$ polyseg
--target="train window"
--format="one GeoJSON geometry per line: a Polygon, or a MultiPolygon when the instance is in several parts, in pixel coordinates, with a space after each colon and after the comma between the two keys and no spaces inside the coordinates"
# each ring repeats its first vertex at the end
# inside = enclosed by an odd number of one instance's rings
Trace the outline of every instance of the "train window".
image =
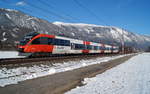
{"type": "Polygon", "coordinates": [[[108,46],[107,48],[106,46],[105,50],[109,50],[108,46]]]}
{"type": "Polygon", "coordinates": [[[90,45],[86,45],[88,50],[92,50],[92,46],[90,45]]]}
{"type": "Polygon", "coordinates": [[[65,44],[64,42],[65,46],[70,46],[70,41],[69,40],[65,40],[65,44]]]}
{"type": "Polygon", "coordinates": [[[34,37],[40,33],[35,32],[31,32],[27,34],[26,34],[22,40],[26,43],[28,42],[34,37]]]}
{"type": "Polygon", "coordinates": [[[40,44],[48,44],[48,38],[46,37],[40,37],[40,44]]]}
{"type": "Polygon", "coordinates": [[[25,35],[21,41],[20,40],[20,45],[26,45],[33,37],[37,35],[37,33],[33,34],[35,33],[30,33],[26,35],[25,35]]]}
{"type": "Polygon", "coordinates": [[[110,46],[109,50],[113,50],[110,46]]]}
{"type": "Polygon", "coordinates": [[[21,40],[19,44],[20,45],[26,45],[28,41],[22,40],[21,40]]]}
{"type": "Polygon", "coordinates": [[[109,50],[113,50],[112,47],[109,47],[109,50]]]}
{"type": "Polygon", "coordinates": [[[85,49],[85,45],[83,44],[73,44],[75,45],[75,49],[78,50],[80,50],[85,49]]]}
{"type": "Polygon", "coordinates": [[[48,44],[48,38],[46,37],[39,37],[41,38],[34,39],[31,44],[48,44]]]}
{"type": "Polygon", "coordinates": [[[106,50],[106,48],[102,46],[100,46],[100,50],[106,50]]]}
{"type": "Polygon", "coordinates": [[[34,39],[31,44],[40,44],[40,39],[38,38],[36,39],[34,39]]]}
{"type": "Polygon", "coordinates": [[[97,50],[100,50],[100,46],[97,46],[97,50]]]}
{"type": "Polygon", "coordinates": [[[109,49],[110,50],[111,50],[110,46],[109,49]]]}
{"type": "Polygon", "coordinates": [[[58,41],[59,43],[58,39],[54,39],[53,42],[54,45],[58,45],[59,44],[58,41]]]}
{"type": "Polygon", "coordinates": [[[118,48],[113,48],[113,50],[118,50],[118,48]]]}
{"type": "Polygon", "coordinates": [[[66,41],[64,40],[59,40],[59,45],[66,46],[66,41]]]}
{"type": "Polygon", "coordinates": [[[94,46],[94,50],[99,50],[99,46],[94,46]]]}
{"type": "Polygon", "coordinates": [[[80,46],[80,44],[75,44],[75,49],[81,49],[80,46]]]}
{"type": "Polygon", "coordinates": [[[97,49],[95,45],[94,48],[95,51],[97,49]]]}
{"type": "Polygon", "coordinates": [[[53,44],[53,39],[52,38],[48,38],[48,43],[49,45],[53,44]]]}
{"type": "Polygon", "coordinates": [[[110,47],[106,47],[106,50],[110,50],[110,47]]]}
{"type": "Polygon", "coordinates": [[[70,41],[69,40],[57,39],[53,39],[53,44],[55,45],[66,46],[70,46],[70,41]]]}

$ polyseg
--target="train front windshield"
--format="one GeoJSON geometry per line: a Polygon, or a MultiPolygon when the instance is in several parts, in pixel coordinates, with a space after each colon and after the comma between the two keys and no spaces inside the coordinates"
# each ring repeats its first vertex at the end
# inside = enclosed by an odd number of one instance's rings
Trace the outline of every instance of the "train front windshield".
{"type": "Polygon", "coordinates": [[[40,33],[34,32],[30,32],[32,33],[29,33],[26,35],[24,37],[20,42],[20,46],[21,44],[22,46],[27,44],[32,38],[39,34],[40,33]]]}

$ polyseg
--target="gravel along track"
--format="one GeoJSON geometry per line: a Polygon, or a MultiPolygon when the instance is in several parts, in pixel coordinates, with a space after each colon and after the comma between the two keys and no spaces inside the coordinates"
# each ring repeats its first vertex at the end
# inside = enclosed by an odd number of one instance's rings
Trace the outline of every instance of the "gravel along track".
{"type": "Polygon", "coordinates": [[[99,57],[109,56],[120,55],[118,54],[105,54],[107,55],[103,54],[95,54],[91,55],[77,55],[65,56],[51,57],[47,57],[33,58],[6,58],[0,59],[0,65],[4,65],[15,64],[21,64],[30,63],[35,62],[33,63],[37,62],[38,63],[42,61],[54,61],[65,60],[69,60],[70,59],[71,60],[76,58],[77,59],[82,59],[86,58],[99,57]]]}
{"type": "Polygon", "coordinates": [[[103,62],[99,64],[96,64],[80,68],[73,70],[72,70],[65,72],[58,73],[51,75],[34,79],[24,81],[17,84],[5,86],[6,87],[0,87],[0,94],[61,94],[79,85],[83,85],[81,83],[84,78],[88,77],[92,77],[105,71],[122,63],[134,56],[135,55],[128,55],[130,56],[125,56],[117,59],[106,62],[103,62]]]}

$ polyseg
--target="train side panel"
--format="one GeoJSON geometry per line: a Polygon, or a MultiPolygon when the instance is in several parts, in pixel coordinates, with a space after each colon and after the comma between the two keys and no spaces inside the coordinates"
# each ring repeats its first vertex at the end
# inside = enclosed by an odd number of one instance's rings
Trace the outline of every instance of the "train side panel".
{"type": "Polygon", "coordinates": [[[79,40],[75,39],[68,38],[57,36],[44,34],[40,34],[34,37],[29,41],[28,42],[27,44],[18,46],[19,49],[21,49],[21,52],[26,53],[42,53],[59,54],[80,54],[101,53],[99,54],[106,53],[117,53],[119,52],[119,48],[118,46],[114,46],[103,44],[97,43],[86,41],[79,40]]]}
{"type": "Polygon", "coordinates": [[[99,43],[97,43],[91,42],[92,47],[92,51],[91,49],[89,53],[100,53],[100,47],[99,43]]]}
{"type": "Polygon", "coordinates": [[[77,48],[76,45],[83,45],[83,41],[81,40],[74,39],[70,39],[71,44],[71,48],[70,53],[73,54],[82,54],[82,49],[77,48]]]}
{"type": "Polygon", "coordinates": [[[112,46],[108,45],[105,45],[105,49],[104,53],[111,53],[112,52],[111,48],[112,50],[112,46]]]}
{"type": "Polygon", "coordinates": [[[113,49],[113,53],[119,53],[119,47],[118,46],[114,46],[113,49]]]}
{"type": "Polygon", "coordinates": [[[92,50],[91,42],[85,41],[83,41],[84,46],[85,44],[85,49],[82,50],[83,55],[84,54],[86,54],[90,53],[91,48],[92,50]]]}

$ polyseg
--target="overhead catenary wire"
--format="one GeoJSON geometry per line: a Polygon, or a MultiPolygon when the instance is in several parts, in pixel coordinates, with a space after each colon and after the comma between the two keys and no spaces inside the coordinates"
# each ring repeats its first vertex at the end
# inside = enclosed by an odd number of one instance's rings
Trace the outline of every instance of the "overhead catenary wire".
{"type": "Polygon", "coordinates": [[[77,0],[73,0],[77,5],[86,11],[98,21],[98,22],[103,23],[106,25],[108,25],[106,22],[101,19],[92,11],[85,6],[77,0]]]}
{"type": "MultiPolygon", "coordinates": [[[[36,0],[38,1],[42,4],[48,7],[53,9],[54,10],[55,10],[54,5],[53,7],[54,3],[53,4],[53,5],[44,1],[42,0],[36,0]]],[[[63,13],[66,17],[71,19],[75,21],[79,21],[77,22],[81,21],[77,18],[65,13],[66,14],[63,13]]],[[[59,10],[59,11],[57,10],[58,12],[62,12],[59,10]]]]}
{"type": "MultiPolygon", "coordinates": [[[[73,22],[71,21],[75,22],[72,20],[78,20],[79,22],[79,19],[75,19],[70,15],[67,14],[68,17],[63,16],[57,13],[50,10],[51,9],[46,9],[42,7],[40,7],[30,2],[27,1],[29,0],[23,0],[23,2],[24,2],[31,7],[35,8],[43,12],[47,12],[46,13],[51,15],[52,16],[56,17],[65,21],[68,21],[73,22]]],[[[96,14],[81,3],[77,0],[73,0],[76,4],[82,8],[95,18],[98,22],[106,24],[103,20],[99,18],[96,14]]],[[[42,4],[47,6],[48,7],[49,7],[54,9],[53,5],[50,4],[45,2],[46,1],[40,0],[36,0],[38,1],[42,4]]],[[[29,10],[26,8],[26,9],[24,8],[25,10],[29,10]]],[[[50,17],[45,17],[48,18],[50,17]]],[[[4,1],[6,0],[2,0],[4,1]]]]}
{"type": "MultiPolygon", "coordinates": [[[[56,17],[60,19],[66,21],[72,22],[76,21],[74,20],[79,21],[79,19],[76,19],[72,17],[72,16],[67,14],[66,16],[62,16],[62,13],[61,15],[57,13],[50,10],[51,9],[46,9],[38,6],[32,3],[28,2],[28,0],[23,0],[21,1],[25,3],[25,5],[23,6],[17,6],[17,8],[15,4],[16,9],[22,10],[26,12],[27,13],[31,12],[31,13],[35,12],[34,13],[36,12],[36,14],[39,14],[48,20],[48,19],[52,19],[49,17],[49,15],[44,15],[43,14],[44,13],[45,14],[50,14],[50,17],[51,16],[56,17]],[[36,11],[34,11],[31,9],[26,7],[26,6],[33,7],[31,8],[38,9],[40,11],[42,11],[40,12],[36,11]],[[42,13],[41,12],[42,12],[44,12],[42,13]]],[[[46,6],[54,9],[54,7],[49,4],[48,4],[45,2],[41,0],[39,0],[43,5],[47,5],[46,6]]],[[[2,0],[2,2],[9,4],[9,2],[11,6],[12,4],[14,7],[14,4],[9,1],[5,0],[2,0]]],[[[36,0],[37,2],[38,0],[36,0]]]]}
{"type": "MultiPolygon", "coordinates": [[[[37,14],[39,14],[45,18],[48,19],[50,19],[50,16],[46,15],[43,15],[47,13],[44,13],[44,14],[38,11],[34,11],[31,9],[24,6],[19,6],[18,8],[18,6],[14,9],[17,9],[27,13],[33,13],[33,12],[37,14]]],[[[11,3],[9,4],[12,6],[14,6],[14,4],[13,4],[6,0],[3,0],[1,1],[7,4],[11,3]]],[[[15,5],[15,6],[16,6],[17,5],[15,5]]],[[[42,17],[42,19],[43,19],[43,18],[42,17]]]]}
{"type": "MultiPolygon", "coordinates": [[[[17,9],[21,9],[27,12],[29,12],[33,13],[33,10],[29,9],[25,7],[20,7],[17,9]]],[[[36,12],[34,13],[39,14],[42,16],[47,19],[50,19],[50,16],[44,14],[40,14],[41,12],[36,11],[36,12]]],[[[43,19],[43,18],[42,17],[42,19],[43,19]]]]}
{"type": "Polygon", "coordinates": [[[34,4],[30,3],[26,0],[23,1],[26,3],[31,7],[41,10],[43,12],[47,12],[49,14],[61,19],[67,21],[73,21],[69,19],[54,12],[46,9],[38,6],[34,4]]]}
{"type": "Polygon", "coordinates": [[[0,0],[3,2],[9,3],[9,1],[7,0],[0,0]]]}

